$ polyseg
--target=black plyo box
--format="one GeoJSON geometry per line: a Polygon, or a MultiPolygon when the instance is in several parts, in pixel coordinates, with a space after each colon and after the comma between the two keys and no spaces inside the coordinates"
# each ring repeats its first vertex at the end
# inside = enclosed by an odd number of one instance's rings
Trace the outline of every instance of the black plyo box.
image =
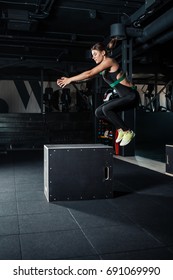
{"type": "Polygon", "coordinates": [[[59,145],[44,145],[44,193],[48,201],[75,200],[100,199],[113,197],[113,193],[112,189],[113,185],[113,149],[112,147],[100,144],[75,144],[65,145],[61,144],[59,145]]]}
{"type": "Polygon", "coordinates": [[[166,174],[173,176],[173,145],[166,145],[166,174]]]}

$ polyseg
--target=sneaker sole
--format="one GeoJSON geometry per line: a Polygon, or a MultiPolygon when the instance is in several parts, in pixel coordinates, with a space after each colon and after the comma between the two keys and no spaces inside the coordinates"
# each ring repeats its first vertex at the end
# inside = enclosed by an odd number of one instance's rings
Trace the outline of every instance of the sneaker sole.
{"type": "Polygon", "coordinates": [[[120,146],[125,146],[129,144],[133,139],[135,137],[135,133],[133,133],[132,137],[129,141],[124,144],[123,144],[121,141],[120,146]]]}

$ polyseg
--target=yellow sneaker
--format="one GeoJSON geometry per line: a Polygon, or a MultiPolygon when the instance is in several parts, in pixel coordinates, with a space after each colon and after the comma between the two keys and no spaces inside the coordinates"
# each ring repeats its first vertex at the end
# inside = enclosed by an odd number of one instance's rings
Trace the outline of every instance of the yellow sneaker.
{"type": "Polygon", "coordinates": [[[124,131],[120,128],[119,130],[118,128],[118,137],[116,139],[116,143],[118,143],[122,140],[124,135],[124,131]]]}
{"type": "Polygon", "coordinates": [[[120,146],[124,146],[130,143],[133,138],[135,137],[135,133],[132,131],[130,130],[125,132],[124,131],[124,135],[120,144],[120,146]]]}

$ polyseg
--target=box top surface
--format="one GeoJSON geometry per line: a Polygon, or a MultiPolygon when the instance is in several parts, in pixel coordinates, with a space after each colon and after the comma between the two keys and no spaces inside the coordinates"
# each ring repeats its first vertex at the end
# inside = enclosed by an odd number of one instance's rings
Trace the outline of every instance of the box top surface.
{"type": "Polygon", "coordinates": [[[92,149],[99,148],[103,149],[101,148],[108,149],[113,149],[113,147],[111,146],[106,145],[102,144],[54,144],[56,145],[50,144],[52,145],[48,144],[50,145],[44,145],[44,148],[49,149],[77,149],[75,148],[79,149],[83,149],[87,148],[86,149],[90,148],[92,149]]]}

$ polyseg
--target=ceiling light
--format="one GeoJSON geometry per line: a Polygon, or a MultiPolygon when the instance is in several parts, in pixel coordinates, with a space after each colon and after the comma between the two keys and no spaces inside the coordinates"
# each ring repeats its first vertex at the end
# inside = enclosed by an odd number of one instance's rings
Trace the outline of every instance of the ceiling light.
{"type": "Polygon", "coordinates": [[[122,40],[126,38],[125,29],[125,25],[121,23],[114,23],[116,24],[112,24],[110,30],[111,35],[110,33],[111,38],[112,37],[116,37],[118,40],[122,40]]]}

